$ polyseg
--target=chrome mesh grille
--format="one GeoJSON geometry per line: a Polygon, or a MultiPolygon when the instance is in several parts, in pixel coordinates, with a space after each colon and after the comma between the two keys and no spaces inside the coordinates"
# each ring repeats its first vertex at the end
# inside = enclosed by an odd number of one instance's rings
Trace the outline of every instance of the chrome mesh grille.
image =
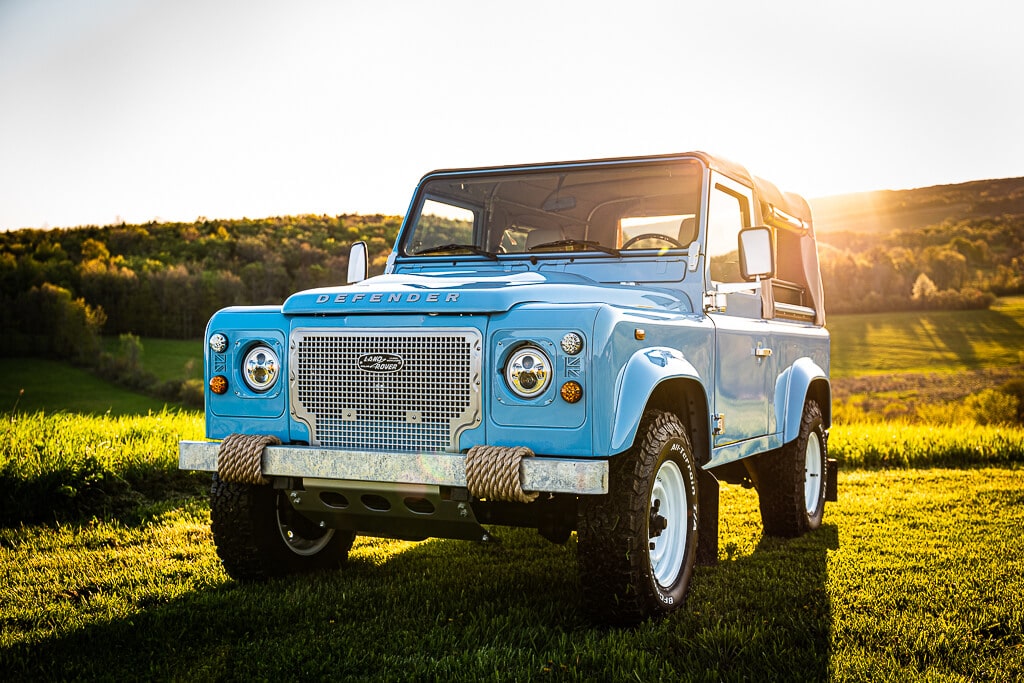
{"type": "Polygon", "coordinates": [[[458,432],[479,423],[480,333],[473,329],[449,329],[424,331],[299,329],[293,332],[290,348],[290,394],[296,417],[310,425],[311,444],[353,450],[418,451],[444,451],[454,449],[458,432]],[[397,358],[401,367],[394,371],[374,371],[366,369],[377,356],[392,364],[397,358]]]}

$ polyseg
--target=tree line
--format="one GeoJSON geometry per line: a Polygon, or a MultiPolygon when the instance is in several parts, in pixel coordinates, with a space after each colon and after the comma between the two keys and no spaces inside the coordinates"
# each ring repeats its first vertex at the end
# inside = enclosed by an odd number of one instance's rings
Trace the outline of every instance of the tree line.
{"type": "MultiPolygon", "coordinates": [[[[208,318],[221,307],[245,304],[278,304],[298,290],[344,283],[350,243],[362,239],[369,245],[372,272],[381,272],[403,219],[398,216],[375,215],[303,216],[210,221],[202,218],[190,223],[161,223],[0,232],[0,323],[5,331],[4,355],[51,355],[93,364],[100,334],[189,339],[201,337],[208,318]]],[[[853,230],[819,231],[819,249],[827,310],[831,313],[986,307],[998,296],[1024,293],[1024,212],[1014,203],[986,197],[986,205],[1015,211],[996,215],[974,215],[964,209],[964,186],[928,189],[931,203],[953,191],[959,217],[924,226],[873,232],[853,230]]],[[[905,201],[922,191],[906,191],[905,201]]],[[[976,191],[991,190],[993,186],[981,184],[976,191]]]]}
{"type": "Polygon", "coordinates": [[[882,234],[845,231],[819,235],[819,248],[826,307],[830,313],[848,313],[929,309],[986,308],[999,296],[1024,293],[1024,215],[1004,215],[995,217],[944,221],[940,224],[882,234]]]}
{"type": "Polygon", "coordinates": [[[0,323],[6,332],[5,355],[54,355],[82,360],[95,351],[94,337],[99,334],[191,339],[201,337],[207,320],[217,309],[237,304],[278,304],[295,291],[344,282],[350,243],[363,238],[369,245],[372,269],[380,273],[401,223],[401,217],[374,215],[280,217],[258,220],[198,220],[192,223],[156,223],[46,230],[22,230],[0,233],[0,323]],[[68,338],[78,341],[76,349],[68,349],[68,338]]]}

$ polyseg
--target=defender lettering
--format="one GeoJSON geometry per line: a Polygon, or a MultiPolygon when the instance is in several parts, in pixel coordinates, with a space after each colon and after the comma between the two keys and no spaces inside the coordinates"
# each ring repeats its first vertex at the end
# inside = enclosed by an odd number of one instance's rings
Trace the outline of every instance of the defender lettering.
{"type": "Polygon", "coordinates": [[[368,295],[364,293],[353,294],[343,293],[332,296],[328,294],[318,294],[315,300],[315,304],[336,303],[357,303],[361,302],[372,303],[415,303],[422,300],[429,303],[458,303],[460,294],[452,292],[445,293],[443,300],[440,293],[428,293],[425,298],[421,293],[412,293],[388,293],[385,301],[383,293],[373,293],[368,295]]]}

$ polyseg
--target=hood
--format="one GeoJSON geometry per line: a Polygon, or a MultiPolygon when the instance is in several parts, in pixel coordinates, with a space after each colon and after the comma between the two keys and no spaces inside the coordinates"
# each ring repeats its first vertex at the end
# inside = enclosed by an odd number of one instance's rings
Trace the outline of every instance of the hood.
{"type": "Polygon", "coordinates": [[[428,313],[452,314],[505,312],[517,305],[527,303],[571,304],[588,303],[605,303],[617,306],[690,312],[691,308],[688,299],[678,291],[641,285],[604,284],[580,275],[561,272],[462,271],[433,271],[430,276],[403,274],[382,275],[351,285],[308,290],[291,295],[282,306],[284,315],[322,315],[428,313]]]}

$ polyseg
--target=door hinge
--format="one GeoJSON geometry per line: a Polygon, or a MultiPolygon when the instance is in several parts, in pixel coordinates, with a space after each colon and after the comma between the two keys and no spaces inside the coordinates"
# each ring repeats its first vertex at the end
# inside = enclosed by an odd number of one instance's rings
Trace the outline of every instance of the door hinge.
{"type": "Polygon", "coordinates": [[[723,292],[712,291],[704,293],[703,304],[704,312],[715,312],[724,313],[727,308],[727,295],[723,292]]]}
{"type": "Polygon", "coordinates": [[[713,415],[713,435],[717,436],[725,433],[725,413],[718,413],[713,415]]]}
{"type": "Polygon", "coordinates": [[[756,347],[753,352],[753,355],[759,358],[764,358],[772,356],[773,352],[771,348],[764,347],[763,342],[759,341],[756,347]]]}

